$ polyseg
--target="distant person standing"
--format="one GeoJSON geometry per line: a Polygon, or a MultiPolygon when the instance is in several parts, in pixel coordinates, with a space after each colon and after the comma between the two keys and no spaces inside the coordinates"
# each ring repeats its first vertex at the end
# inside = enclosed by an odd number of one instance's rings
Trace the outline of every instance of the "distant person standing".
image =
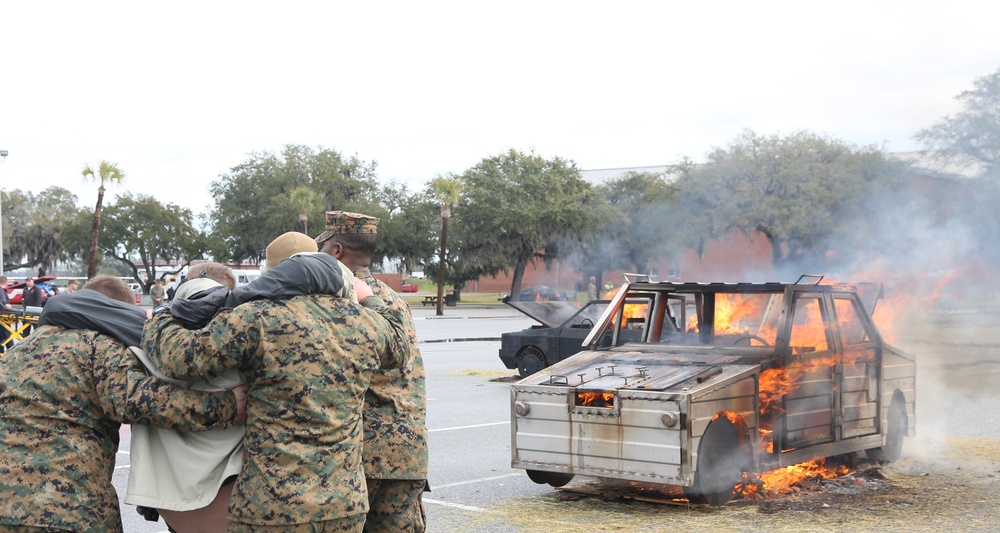
{"type": "Polygon", "coordinates": [[[65,291],[67,294],[75,292],[79,289],[79,284],[78,280],[73,279],[68,282],[67,287],[65,291]]]}
{"type": "Polygon", "coordinates": [[[166,294],[162,284],[162,280],[156,279],[153,286],[150,290],[150,295],[152,302],[153,308],[163,305],[165,298],[166,294]]]}
{"type": "Polygon", "coordinates": [[[9,299],[6,288],[8,283],[8,277],[0,275],[0,311],[10,309],[10,304],[9,299]]]}
{"type": "Polygon", "coordinates": [[[596,278],[593,276],[591,276],[587,288],[586,296],[588,301],[597,300],[596,278]]]}
{"type": "MultiPolygon", "coordinates": [[[[8,282],[8,278],[5,276],[0,276],[0,313],[4,313],[12,311],[6,289],[8,282]]],[[[0,353],[6,350],[5,344],[10,335],[9,329],[0,324],[0,353]]]]}
{"type": "Polygon", "coordinates": [[[25,286],[22,293],[22,305],[25,310],[28,307],[43,307],[45,300],[45,293],[43,289],[35,284],[34,279],[29,277],[25,281],[25,286]]]}

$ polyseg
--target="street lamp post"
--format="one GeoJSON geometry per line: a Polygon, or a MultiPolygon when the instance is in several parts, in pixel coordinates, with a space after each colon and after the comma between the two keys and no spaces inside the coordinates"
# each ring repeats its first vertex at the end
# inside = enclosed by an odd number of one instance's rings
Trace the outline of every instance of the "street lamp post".
{"type": "MultiPolygon", "coordinates": [[[[4,275],[4,266],[3,243],[3,231],[2,222],[3,218],[2,211],[2,188],[0,188],[0,276],[4,275]]],[[[0,158],[3,158],[0,162],[4,162],[8,154],[8,150],[0,150],[0,158]]]]}

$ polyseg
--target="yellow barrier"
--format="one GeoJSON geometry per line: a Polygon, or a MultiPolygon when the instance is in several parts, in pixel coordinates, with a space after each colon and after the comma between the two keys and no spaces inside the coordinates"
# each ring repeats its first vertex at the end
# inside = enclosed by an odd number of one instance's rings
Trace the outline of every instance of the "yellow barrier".
{"type": "Polygon", "coordinates": [[[0,327],[4,328],[9,333],[9,337],[3,341],[2,346],[3,352],[11,347],[17,342],[23,341],[25,333],[31,326],[37,323],[39,319],[38,315],[4,312],[0,314],[0,327]]]}

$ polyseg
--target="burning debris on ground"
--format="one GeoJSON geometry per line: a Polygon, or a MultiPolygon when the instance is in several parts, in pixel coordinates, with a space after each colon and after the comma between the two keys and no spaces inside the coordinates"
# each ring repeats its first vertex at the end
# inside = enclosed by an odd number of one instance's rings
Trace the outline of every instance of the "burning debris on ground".
{"type": "MultiPolygon", "coordinates": [[[[773,501],[780,507],[786,506],[829,507],[836,496],[858,496],[891,489],[891,483],[882,472],[880,464],[864,461],[859,465],[854,457],[842,457],[827,462],[821,459],[752,476],[744,484],[739,486],[728,506],[761,505],[761,512],[774,508],[773,501]]],[[[586,496],[596,496],[606,501],[623,501],[632,500],[671,505],[704,505],[690,503],[681,487],[610,479],[598,478],[587,482],[568,485],[560,488],[565,493],[560,497],[565,501],[574,501],[586,496]]]]}

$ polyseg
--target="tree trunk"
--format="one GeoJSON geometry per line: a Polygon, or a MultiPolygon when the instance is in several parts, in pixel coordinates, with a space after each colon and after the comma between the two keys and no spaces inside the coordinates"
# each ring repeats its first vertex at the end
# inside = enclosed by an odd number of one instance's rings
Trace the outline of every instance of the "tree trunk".
{"type": "Polygon", "coordinates": [[[512,281],[511,293],[510,297],[512,301],[517,301],[520,295],[523,276],[526,267],[527,261],[522,254],[518,259],[513,272],[512,281]]]}
{"type": "Polygon", "coordinates": [[[88,272],[87,276],[90,280],[95,277],[97,273],[97,256],[96,258],[99,232],[99,226],[105,189],[102,184],[99,188],[98,193],[98,198],[94,213],[89,250],[88,265],[88,272]]]}
{"type": "Polygon", "coordinates": [[[441,244],[439,258],[439,271],[437,289],[437,293],[436,316],[443,316],[444,294],[445,259],[448,222],[448,217],[442,217],[442,227],[441,244]]]}
{"type": "Polygon", "coordinates": [[[782,248],[782,240],[768,236],[768,240],[772,247],[772,267],[777,269],[784,264],[785,260],[782,248]]]}

